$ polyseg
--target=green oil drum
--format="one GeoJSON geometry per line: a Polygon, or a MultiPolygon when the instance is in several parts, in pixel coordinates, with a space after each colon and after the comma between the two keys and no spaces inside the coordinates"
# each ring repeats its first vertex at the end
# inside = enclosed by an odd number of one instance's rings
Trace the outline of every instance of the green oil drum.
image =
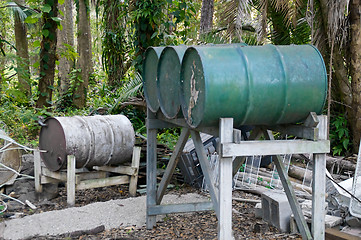
{"type": "Polygon", "coordinates": [[[143,77],[143,87],[145,96],[147,103],[148,108],[153,112],[157,112],[159,108],[159,103],[157,95],[157,67],[159,58],[164,47],[149,47],[146,51],[144,55],[143,70],[142,79],[143,77]]]}
{"type": "Polygon", "coordinates": [[[181,62],[184,54],[187,49],[187,46],[170,46],[164,48],[159,59],[158,64],[157,91],[159,103],[161,110],[165,117],[171,119],[176,118],[180,109],[180,94],[181,90],[180,79],[180,72],[181,62]]]}
{"type": "Polygon", "coordinates": [[[310,45],[300,45],[278,46],[271,45],[238,47],[233,45],[220,47],[190,47],[184,55],[181,68],[181,102],[183,114],[188,124],[192,127],[203,127],[218,126],[219,118],[234,118],[234,126],[249,125],[270,125],[302,122],[312,112],[321,113],[326,100],[327,84],[327,75],[325,65],[321,55],[317,49],[310,45]]]}

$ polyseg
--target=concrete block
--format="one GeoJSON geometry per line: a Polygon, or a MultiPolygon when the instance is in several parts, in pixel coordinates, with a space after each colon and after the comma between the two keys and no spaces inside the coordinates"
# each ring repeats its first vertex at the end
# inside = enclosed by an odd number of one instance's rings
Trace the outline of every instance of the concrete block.
{"type": "Polygon", "coordinates": [[[287,196],[284,192],[276,191],[268,192],[262,194],[262,198],[263,220],[267,222],[273,226],[276,227],[283,232],[290,232],[290,219],[292,212],[291,208],[288,202],[287,196]]]}
{"type": "Polygon", "coordinates": [[[263,217],[263,212],[262,205],[261,203],[257,203],[255,206],[255,217],[260,219],[261,218],[263,217]]]}

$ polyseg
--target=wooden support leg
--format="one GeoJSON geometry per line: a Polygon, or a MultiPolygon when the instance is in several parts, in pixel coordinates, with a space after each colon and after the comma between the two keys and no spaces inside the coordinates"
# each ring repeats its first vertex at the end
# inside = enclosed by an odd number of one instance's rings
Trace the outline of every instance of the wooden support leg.
{"type": "MultiPolygon", "coordinates": [[[[240,168],[245,161],[246,159],[247,158],[243,156],[239,156],[235,158],[233,162],[233,176],[237,173],[240,168]]],[[[253,129],[250,135],[248,140],[254,140],[259,139],[259,138],[262,134],[262,129],[261,129],[257,127],[254,129],[253,129]]]]}
{"type": "Polygon", "coordinates": [[[75,187],[76,182],[75,167],[75,162],[76,160],[74,156],[73,155],[69,155],[67,158],[67,185],[66,183],[67,189],[67,202],[68,206],[74,206],[75,204],[75,187]]]}
{"type": "MultiPolygon", "coordinates": [[[[147,184],[147,210],[146,223],[147,229],[151,229],[155,226],[156,222],[156,215],[150,215],[149,212],[150,207],[156,206],[156,191],[157,191],[156,187],[157,181],[156,177],[157,167],[157,139],[156,141],[157,129],[150,129],[148,126],[147,131],[147,166],[146,170],[147,184]]],[[[154,114],[148,109],[148,118],[154,118],[154,114]]]]}
{"type": "MultiPolygon", "coordinates": [[[[284,167],[282,160],[280,156],[275,156],[274,161],[275,165],[285,191],[291,208],[298,227],[303,239],[312,239],[312,236],[306,221],[304,217],[301,209],[297,201],[297,199],[291,183],[288,177],[288,175],[284,167]]],[[[271,131],[264,130],[264,134],[265,138],[269,140],[274,140],[274,138],[271,131]]]]}
{"type": "Polygon", "coordinates": [[[189,129],[187,128],[183,128],[181,134],[170,159],[165,172],[159,186],[157,193],[157,204],[160,204],[169,183],[176,167],[180,156],[189,137],[190,133],[189,129]]]}
{"type": "Polygon", "coordinates": [[[34,153],[34,168],[35,186],[35,190],[37,193],[41,193],[42,192],[41,177],[41,161],[40,152],[39,150],[35,150],[34,153]]]}
{"type": "Polygon", "coordinates": [[[139,147],[134,147],[133,150],[132,162],[131,167],[135,168],[136,169],[134,174],[130,177],[129,190],[129,194],[131,197],[135,197],[136,195],[137,186],[138,178],[139,167],[141,148],[139,147]]]}
{"type": "MultiPolygon", "coordinates": [[[[232,226],[232,157],[225,157],[227,158],[221,156],[219,160],[219,197],[218,195],[219,203],[219,207],[218,230],[218,239],[223,240],[233,239],[232,226]]],[[[232,142],[233,140],[233,118],[220,118],[220,144],[232,142]]]]}
{"type": "Polygon", "coordinates": [[[218,195],[218,191],[215,186],[215,184],[212,178],[212,173],[209,161],[208,161],[204,148],[199,132],[197,132],[193,130],[191,130],[191,135],[200,164],[206,183],[208,187],[212,202],[218,218],[219,216],[219,206],[218,195]]]}
{"type": "MultiPolygon", "coordinates": [[[[314,239],[325,239],[325,195],[326,173],[326,154],[315,154],[314,157],[313,171],[312,198],[312,230],[314,239]]],[[[327,116],[318,116],[319,124],[318,126],[319,130],[319,140],[327,140],[327,116]]]]}

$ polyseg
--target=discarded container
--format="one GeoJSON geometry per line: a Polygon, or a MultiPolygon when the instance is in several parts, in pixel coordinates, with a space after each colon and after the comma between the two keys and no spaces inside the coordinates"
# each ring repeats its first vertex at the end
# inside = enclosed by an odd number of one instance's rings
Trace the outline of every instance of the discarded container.
{"type": "Polygon", "coordinates": [[[183,58],[181,69],[181,102],[183,114],[188,124],[192,127],[201,127],[218,126],[219,118],[225,117],[234,118],[234,126],[249,125],[266,125],[296,123],[304,120],[312,112],[321,113],[326,99],[327,83],[327,75],[325,65],[320,53],[315,47],[309,45],[273,46],[275,45],[237,47],[236,45],[225,45],[221,48],[209,46],[188,48],[183,58]]]}
{"type": "Polygon", "coordinates": [[[39,139],[40,150],[47,151],[41,153],[42,158],[46,166],[52,171],[56,171],[66,167],[67,155],[74,155],[76,159],[76,168],[109,165],[116,165],[130,160],[131,159],[135,138],[135,134],[131,123],[128,118],[122,115],[110,115],[106,116],[91,116],[83,117],[79,116],[69,117],[59,117],[49,118],[43,123],[47,124],[41,128],[39,139]]]}
{"type": "Polygon", "coordinates": [[[148,108],[153,112],[157,112],[159,109],[159,104],[157,90],[157,71],[158,61],[161,53],[164,48],[165,47],[149,47],[146,51],[144,55],[143,72],[143,87],[145,96],[147,103],[148,108]]]}
{"type": "Polygon", "coordinates": [[[160,106],[162,112],[167,118],[172,119],[176,117],[180,109],[180,72],[181,62],[184,54],[187,49],[187,46],[174,46],[170,47],[166,47],[162,52],[158,62],[157,92],[160,106]]]}
{"type": "MultiPolygon", "coordinates": [[[[3,145],[2,143],[0,154],[0,186],[3,185],[12,185],[17,177],[19,175],[15,174],[21,170],[22,162],[21,154],[19,148],[16,144],[9,144],[9,143],[5,141],[3,145]]],[[[5,134],[7,137],[7,134],[2,130],[0,130],[1,135],[5,134]]]]}

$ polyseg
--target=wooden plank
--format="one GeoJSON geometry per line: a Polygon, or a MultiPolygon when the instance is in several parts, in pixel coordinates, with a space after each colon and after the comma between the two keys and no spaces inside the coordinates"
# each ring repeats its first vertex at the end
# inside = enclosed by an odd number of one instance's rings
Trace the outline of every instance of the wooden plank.
{"type": "Polygon", "coordinates": [[[156,202],[158,206],[161,202],[168,185],[170,182],[171,178],[178,163],[179,158],[189,137],[190,133],[189,129],[187,128],[183,128],[180,136],[173,152],[171,157],[169,161],[165,172],[161,180],[157,193],[157,200],[156,202]]]}
{"type": "MultiPolygon", "coordinates": [[[[156,178],[157,166],[157,151],[156,153],[157,145],[157,138],[156,140],[157,133],[157,129],[151,129],[147,128],[147,160],[146,158],[147,164],[146,172],[147,188],[147,197],[146,202],[147,210],[146,221],[146,225],[147,229],[151,229],[155,226],[156,222],[156,216],[150,215],[148,213],[149,208],[156,205],[156,193],[157,189],[156,186],[157,182],[156,178]]],[[[155,114],[148,109],[147,110],[147,122],[151,119],[155,119],[155,114]]]]}
{"type": "Polygon", "coordinates": [[[125,174],[131,176],[135,174],[137,170],[137,168],[136,167],[128,166],[119,166],[115,167],[109,166],[94,166],[93,169],[99,171],[114,172],[112,173],[125,174]]]}
{"type": "MultiPolygon", "coordinates": [[[[285,192],[289,203],[293,213],[299,230],[304,240],[305,239],[312,239],[312,235],[310,231],[301,209],[297,200],[294,190],[290,181],[288,177],[287,171],[286,171],[281,158],[280,156],[275,156],[274,161],[277,171],[282,183],[285,192]]],[[[267,140],[275,141],[271,131],[264,130],[264,135],[267,140]]]]}
{"type": "Polygon", "coordinates": [[[67,172],[55,172],[51,171],[45,167],[42,167],[41,170],[42,171],[42,175],[53,178],[59,180],[63,182],[66,182],[67,180],[67,172]]]}
{"type": "MultiPolygon", "coordinates": [[[[237,173],[240,168],[245,161],[246,157],[244,156],[236,156],[234,160],[233,161],[233,176],[237,173]]],[[[263,134],[262,130],[258,127],[255,127],[251,132],[250,137],[249,135],[249,140],[252,140],[259,139],[263,134]]]]}
{"type": "Polygon", "coordinates": [[[106,178],[107,174],[106,172],[100,171],[90,171],[92,172],[88,172],[76,173],[76,183],[77,185],[80,181],[92,179],[106,178]]]}
{"type": "Polygon", "coordinates": [[[339,230],[331,228],[329,228],[325,230],[325,239],[328,240],[360,240],[361,238],[361,237],[356,236],[352,235],[342,232],[339,231],[339,230]]]}
{"type": "Polygon", "coordinates": [[[76,186],[76,190],[88,189],[102,187],[117,185],[130,183],[129,182],[129,176],[124,175],[122,176],[118,176],[105,178],[99,179],[93,179],[81,181],[76,186]]]}
{"type": "Polygon", "coordinates": [[[241,130],[237,129],[233,129],[233,143],[237,143],[237,144],[241,142],[242,140],[242,134],[241,130]]]}
{"type": "Polygon", "coordinates": [[[61,182],[58,180],[53,178],[47,177],[42,175],[41,178],[41,184],[46,184],[51,183],[55,184],[61,182]]]}
{"type": "Polygon", "coordinates": [[[314,112],[310,112],[310,113],[304,122],[303,125],[307,127],[317,127],[317,126],[319,123],[318,117],[316,113],[314,112]]]}
{"type": "Polygon", "coordinates": [[[42,192],[41,177],[41,159],[40,152],[39,150],[35,150],[34,153],[34,170],[35,190],[37,193],[41,193],[42,192]]]}
{"type": "MultiPolygon", "coordinates": [[[[189,126],[185,120],[184,118],[172,119],[168,119],[160,112],[158,112],[157,115],[158,120],[172,124],[178,127],[189,128],[189,126]]],[[[199,132],[206,133],[213,136],[218,136],[219,132],[219,131],[218,127],[204,127],[200,128],[192,129],[199,132]]],[[[165,124],[164,126],[166,126],[165,124]]]]}
{"type": "Polygon", "coordinates": [[[260,141],[243,141],[239,144],[231,143],[227,143],[221,144],[221,152],[224,157],[241,156],[266,155],[279,155],[290,154],[313,153],[325,153],[329,152],[330,146],[330,142],[327,140],[314,141],[300,140],[279,140],[269,141],[264,140],[260,141]]]}
{"type": "MultiPolygon", "coordinates": [[[[219,206],[218,225],[218,239],[222,240],[225,239],[234,239],[233,235],[232,226],[232,170],[232,156],[228,157],[221,155],[219,161],[219,189],[218,202],[219,206]]],[[[233,118],[221,118],[219,123],[220,127],[220,131],[219,135],[221,144],[229,143],[233,143],[233,118]]]]}
{"type": "Polygon", "coordinates": [[[175,213],[191,212],[206,211],[213,210],[213,206],[212,202],[201,202],[199,203],[178,204],[166,205],[161,205],[153,206],[148,209],[148,214],[151,215],[161,215],[175,213]]]}
{"type": "Polygon", "coordinates": [[[134,147],[133,149],[132,164],[132,168],[136,170],[132,176],[130,177],[129,190],[129,194],[131,197],[135,197],[137,188],[138,178],[139,167],[141,151],[141,147],[134,147]]]}
{"type": "Polygon", "coordinates": [[[315,141],[318,140],[318,128],[312,127],[308,127],[301,125],[278,125],[276,126],[271,126],[267,127],[268,129],[279,132],[284,134],[293,135],[298,137],[301,138],[315,141]]]}
{"type": "Polygon", "coordinates": [[[218,189],[215,188],[215,185],[213,179],[212,180],[211,169],[210,164],[207,158],[202,141],[200,135],[200,133],[193,130],[191,130],[191,136],[194,143],[195,148],[200,164],[206,183],[209,189],[209,191],[213,205],[217,215],[217,217],[219,213],[218,196],[218,189]]]}
{"type": "Polygon", "coordinates": [[[147,128],[150,129],[155,129],[170,128],[179,127],[173,123],[168,122],[157,119],[149,119],[147,122],[147,128]]]}
{"type": "MultiPolygon", "coordinates": [[[[325,210],[326,173],[326,154],[322,153],[322,154],[314,154],[313,173],[313,178],[312,187],[313,191],[312,198],[312,231],[314,239],[325,239],[325,215],[324,208],[325,210]]],[[[319,130],[319,139],[327,139],[327,116],[318,116],[319,124],[318,126],[319,130]]],[[[331,151],[329,147],[327,152],[331,151]]]]}
{"type": "Polygon", "coordinates": [[[67,185],[66,183],[67,189],[67,202],[68,206],[74,206],[75,204],[75,187],[76,183],[75,170],[76,161],[75,156],[71,155],[68,155],[67,160],[67,185]]]}

